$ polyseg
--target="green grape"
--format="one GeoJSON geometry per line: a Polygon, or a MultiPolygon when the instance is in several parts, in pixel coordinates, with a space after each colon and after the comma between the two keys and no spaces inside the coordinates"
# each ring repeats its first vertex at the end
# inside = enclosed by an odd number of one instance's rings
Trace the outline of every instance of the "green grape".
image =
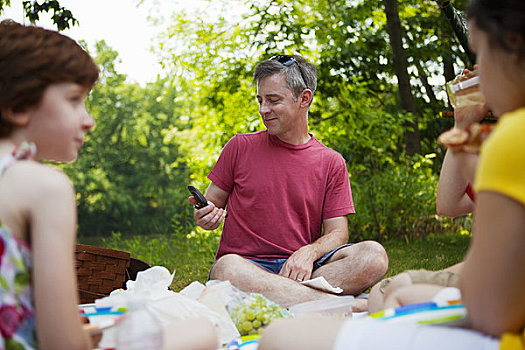
{"type": "Polygon", "coordinates": [[[265,314],[263,317],[263,323],[265,324],[269,324],[271,320],[270,315],[265,314]]]}
{"type": "Polygon", "coordinates": [[[251,321],[255,319],[255,315],[254,311],[250,310],[249,310],[244,313],[246,314],[244,314],[247,320],[251,321]]]}
{"type": "Polygon", "coordinates": [[[245,331],[249,331],[253,329],[252,323],[247,321],[246,321],[242,323],[242,329],[245,331]]]}
{"type": "Polygon", "coordinates": [[[261,333],[263,327],[276,319],[287,316],[286,310],[278,305],[259,294],[251,293],[237,307],[231,315],[231,317],[238,330],[241,335],[245,335],[261,333]]]}

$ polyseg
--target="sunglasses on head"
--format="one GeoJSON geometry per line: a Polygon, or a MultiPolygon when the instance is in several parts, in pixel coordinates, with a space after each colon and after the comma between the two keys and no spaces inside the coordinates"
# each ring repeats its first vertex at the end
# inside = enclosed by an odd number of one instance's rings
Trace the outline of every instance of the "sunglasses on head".
{"type": "Polygon", "coordinates": [[[276,60],[284,66],[290,66],[294,63],[297,63],[297,67],[298,67],[304,84],[307,89],[308,87],[302,69],[300,65],[295,58],[291,55],[277,55],[272,57],[268,60],[276,60]]]}

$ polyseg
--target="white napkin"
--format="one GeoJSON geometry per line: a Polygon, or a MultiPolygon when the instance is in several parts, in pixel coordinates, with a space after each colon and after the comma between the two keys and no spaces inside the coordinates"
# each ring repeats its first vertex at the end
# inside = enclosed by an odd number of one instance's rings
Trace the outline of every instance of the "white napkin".
{"type": "Polygon", "coordinates": [[[197,300],[204,290],[205,286],[201,283],[197,281],[193,281],[188,285],[180,291],[180,294],[184,295],[192,299],[197,300]]]}
{"type": "Polygon", "coordinates": [[[343,292],[343,289],[342,289],[338,287],[334,287],[322,276],[316,278],[305,281],[302,281],[301,284],[308,286],[315,289],[332,293],[339,294],[343,292]]]}
{"type": "Polygon", "coordinates": [[[135,281],[129,279],[126,283],[126,290],[120,288],[112,291],[109,296],[95,300],[96,307],[106,307],[110,306],[118,308],[119,307],[127,307],[129,299],[138,296],[142,297],[148,301],[158,300],[170,295],[172,292],[167,289],[171,285],[174,275],[170,273],[168,269],[162,266],[153,266],[146,270],[138,272],[135,281]]]}
{"type": "MultiPolygon", "coordinates": [[[[129,280],[126,284],[127,290],[118,289],[111,292],[109,296],[95,300],[96,307],[111,306],[116,308],[127,307],[129,300],[139,296],[147,301],[147,307],[157,318],[162,325],[166,326],[178,320],[201,318],[206,318],[214,325],[220,343],[228,343],[231,339],[240,336],[229,315],[222,315],[213,310],[208,306],[182,293],[177,293],[168,289],[174,277],[164,266],[154,266],[146,270],[139,272],[135,281],[129,280]]],[[[105,330],[99,346],[103,348],[114,348],[116,344],[116,335],[119,325],[105,330]]],[[[198,294],[199,283],[194,283],[186,292],[194,288],[194,294],[198,294]]]]}

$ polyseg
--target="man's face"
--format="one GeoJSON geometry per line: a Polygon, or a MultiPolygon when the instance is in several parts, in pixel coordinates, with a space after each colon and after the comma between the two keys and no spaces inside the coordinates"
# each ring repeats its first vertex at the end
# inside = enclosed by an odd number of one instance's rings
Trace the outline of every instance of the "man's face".
{"type": "Polygon", "coordinates": [[[300,104],[300,99],[295,98],[292,91],[288,88],[283,74],[273,74],[259,81],[257,88],[257,98],[259,105],[259,112],[269,133],[278,137],[285,142],[289,137],[299,133],[304,132],[304,111],[302,111],[300,104]]]}

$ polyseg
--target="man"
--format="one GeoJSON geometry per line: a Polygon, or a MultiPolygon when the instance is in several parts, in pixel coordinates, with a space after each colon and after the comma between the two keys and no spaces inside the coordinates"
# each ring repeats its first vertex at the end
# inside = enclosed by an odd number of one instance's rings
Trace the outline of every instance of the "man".
{"type": "MultiPolygon", "coordinates": [[[[357,295],[379,280],[387,270],[389,260],[381,244],[370,241],[347,245],[348,237],[347,214],[355,213],[345,161],[341,155],[321,144],[308,130],[308,112],[316,87],[317,74],[315,66],[296,55],[280,55],[259,63],[255,70],[254,78],[257,84],[257,96],[260,114],[267,129],[247,135],[237,135],[228,142],[208,178],[212,181],[204,194],[210,204],[194,212],[196,223],[204,229],[214,230],[225,220],[216,261],[210,272],[210,279],[228,280],[241,290],[259,293],[286,307],[297,303],[335,296],[306,286],[299,282],[322,276],[333,286],[342,288],[345,295],[357,295]]],[[[190,202],[196,204],[195,198],[189,197],[190,202]]]]}

